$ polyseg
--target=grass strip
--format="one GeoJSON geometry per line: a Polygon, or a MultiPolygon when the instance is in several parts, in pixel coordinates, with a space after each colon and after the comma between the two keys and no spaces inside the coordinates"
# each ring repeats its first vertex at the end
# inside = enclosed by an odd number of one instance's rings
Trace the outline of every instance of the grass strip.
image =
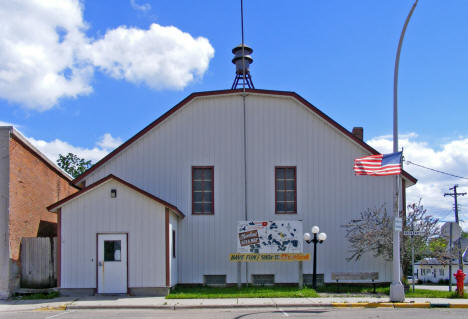
{"type": "Polygon", "coordinates": [[[405,295],[408,298],[440,298],[463,299],[467,299],[467,296],[459,297],[457,293],[456,292],[442,291],[432,290],[420,289],[416,289],[414,293],[411,288],[405,295]]]}
{"type": "MultiPolygon", "coordinates": [[[[239,288],[235,287],[205,287],[201,286],[191,287],[177,287],[170,292],[166,299],[205,299],[228,298],[301,298],[306,297],[310,298],[323,297],[323,294],[336,294],[342,297],[361,295],[366,295],[369,297],[389,295],[389,287],[376,287],[376,294],[373,293],[373,287],[356,285],[341,285],[337,288],[336,284],[319,286],[316,290],[306,287],[300,291],[296,286],[273,286],[269,287],[263,286],[252,286],[239,288]]],[[[467,296],[459,297],[455,292],[418,289],[414,292],[411,290],[406,293],[406,298],[467,298],[467,296]]]]}
{"type": "Polygon", "coordinates": [[[305,288],[301,290],[293,286],[280,286],[266,287],[251,286],[242,288],[232,287],[177,287],[171,291],[169,295],[165,297],[168,299],[203,299],[226,298],[300,298],[307,297],[314,298],[319,296],[315,290],[310,288],[305,288]]]}
{"type": "Polygon", "coordinates": [[[44,293],[26,294],[18,295],[14,297],[14,299],[21,300],[30,300],[47,299],[51,299],[59,297],[59,292],[57,291],[53,291],[49,293],[44,293]]]}
{"type": "MultiPolygon", "coordinates": [[[[316,291],[320,293],[327,293],[336,294],[334,293],[343,294],[373,294],[373,287],[370,285],[363,285],[333,284],[326,284],[321,286],[317,287],[316,291]]],[[[389,287],[385,287],[379,286],[381,287],[376,287],[376,294],[380,294],[389,295],[389,287]]]]}

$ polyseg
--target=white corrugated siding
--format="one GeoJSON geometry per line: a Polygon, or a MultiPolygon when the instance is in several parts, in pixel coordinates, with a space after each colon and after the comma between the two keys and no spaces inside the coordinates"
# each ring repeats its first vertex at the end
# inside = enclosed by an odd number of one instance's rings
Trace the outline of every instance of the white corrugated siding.
{"type": "Polygon", "coordinates": [[[165,208],[160,204],[119,183],[111,180],[69,202],[62,207],[61,258],[62,262],[61,275],[61,288],[96,288],[96,233],[128,233],[128,263],[129,287],[165,287],[165,208]],[[112,188],[117,189],[117,198],[113,199],[109,196],[112,188]]]}
{"type": "MultiPolygon", "coordinates": [[[[304,221],[304,231],[316,224],[329,235],[327,241],[318,248],[318,271],[326,275],[325,280],[329,281],[331,272],[338,271],[377,271],[381,274],[379,280],[391,281],[391,264],[374,258],[370,255],[355,263],[346,263],[347,245],[341,225],[358,215],[361,210],[382,205],[391,206],[392,179],[388,177],[372,177],[354,176],[352,167],[355,157],[369,155],[366,151],[293,98],[251,94],[247,98],[247,141],[248,219],[298,219],[304,221]],[[298,215],[274,215],[274,168],[278,165],[297,165],[297,185],[298,215]]],[[[228,254],[236,250],[235,222],[244,219],[242,97],[238,95],[224,95],[195,99],[87,177],[87,185],[112,173],[178,206],[188,216],[179,224],[178,267],[178,283],[203,283],[203,274],[227,274],[227,282],[236,282],[236,265],[228,262],[228,254]],[[191,165],[215,165],[215,216],[191,216],[191,165]]],[[[277,282],[297,282],[297,263],[266,264],[249,264],[249,273],[275,273],[277,282]]],[[[304,273],[312,273],[312,263],[306,262],[304,266],[304,273]]]]}
{"type": "Polygon", "coordinates": [[[177,261],[179,256],[177,251],[179,244],[177,237],[178,237],[178,218],[171,214],[170,217],[169,223],[170,231],[169,235],[170,249],[169,253],[170,267],[171,270],[170,275],[171,275],[170,282],[171,280],[170,285],[171,287],[176,285],[178,281],[178,270],[177,261]],[[174,259],[173,254],[173,246],[174,244],[172,234],[173,231],[177,232],[176,233],[175,247],[176,251],[176,256],[174,259]]]}

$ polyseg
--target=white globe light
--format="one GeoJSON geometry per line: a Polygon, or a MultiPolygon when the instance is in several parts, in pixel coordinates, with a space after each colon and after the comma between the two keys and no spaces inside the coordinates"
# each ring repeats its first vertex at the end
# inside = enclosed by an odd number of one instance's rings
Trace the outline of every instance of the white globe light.
{"type": "Polygon", "coordinates": [[[311,230],[313,234],[315,234],[319,233],[319,229],[320,230],[318,226],[313,226],[311,230]]]}
{"type": "Polygon", "coordinates": [[[325,241],[327,238],[327,237],[326,233],[321,233],[318,235],[318,239],[321,241],[325,241]]]}
{"type": "Polygon", "coordinates": [[[305,241],[310,241],[311,239],[311,235],[308,233],[304,233],[304,237],[303,235],[305,241]]]}

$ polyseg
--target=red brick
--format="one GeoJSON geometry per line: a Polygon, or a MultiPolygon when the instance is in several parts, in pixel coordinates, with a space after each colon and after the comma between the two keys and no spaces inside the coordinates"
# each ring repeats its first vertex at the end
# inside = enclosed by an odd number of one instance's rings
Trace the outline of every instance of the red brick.
{"type": "Polygon", "coordinates": [[[20,251],[20,243],[22,237],[36,237],[38,230],[40,220],[57,223],[57,218],[56,214],[48,212],[46,207],[51,204],[77,191],[77,189],[70,185],[68,180],[52,169],[49,165],[28,147],[18,141],[14,138],[10,138],[10,218],[9,222],[10,234],[10,258],[18,262],[20,251]]]}

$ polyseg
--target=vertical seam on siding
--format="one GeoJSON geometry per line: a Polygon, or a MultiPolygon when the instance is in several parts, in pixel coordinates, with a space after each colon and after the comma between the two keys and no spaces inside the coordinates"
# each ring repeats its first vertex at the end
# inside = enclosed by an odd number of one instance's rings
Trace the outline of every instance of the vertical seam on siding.
{"type": "Polygon", "coordinates": [[[169,247],[169,210],[166,206],[165,211],[165,242],[166,266],[166,287],[170,288],[170,271],[169,252],[170,254],[169,247]]]}

